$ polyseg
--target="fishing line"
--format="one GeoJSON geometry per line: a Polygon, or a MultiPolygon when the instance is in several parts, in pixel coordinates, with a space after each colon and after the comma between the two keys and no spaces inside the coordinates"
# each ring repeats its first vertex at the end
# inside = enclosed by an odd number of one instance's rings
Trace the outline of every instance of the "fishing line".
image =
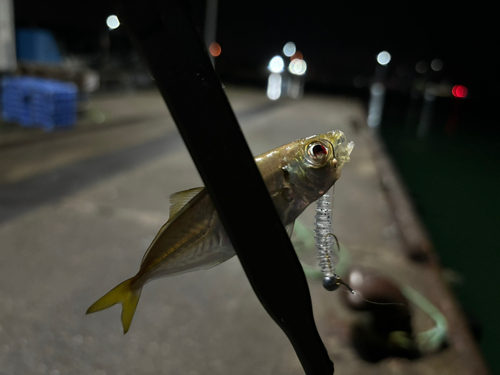
{"type": "Polygon", "coordinates": [[[378,302],[369,300],[364,298],[360,292],[358,291],[353,290],[349,285],[339,278],[339,282],[347,288],[351,294],[356,296],[366,302],[371,304],[387,306],[388,305],[394,305],[403,306],[407,307],[408,305],[404,303],[398,302],[378,302]]]}

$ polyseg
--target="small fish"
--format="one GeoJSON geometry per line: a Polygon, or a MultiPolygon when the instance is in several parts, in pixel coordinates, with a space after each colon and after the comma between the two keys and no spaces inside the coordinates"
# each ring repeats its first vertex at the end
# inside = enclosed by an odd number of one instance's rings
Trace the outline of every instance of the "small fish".
{"type": "MultiPolygon", "coordinates": [[[[118,303],[122,304],[122,324],[125,333],[129,330],[143,287],[147,282],[159,278],[196,270],[209,269],[233,257],[235,252],[205,188],[195,188],[173,194],[170,199],[171,204],[169,220],[160,230],[147,250],[142,260],[139,272],[133,277],[121,283],[89,307],[87,315],[110,307],[118,303]]],[[[342,166],[348,161],[353,146],[352,142],[346,144],[345,135],[338,130],[321,135],[317,135],[297,140],[256,157],[255,160],[287,232],[291,235],[295,219],[304,211],[306,207],[327,192],[340,176],[342,166]]]]}

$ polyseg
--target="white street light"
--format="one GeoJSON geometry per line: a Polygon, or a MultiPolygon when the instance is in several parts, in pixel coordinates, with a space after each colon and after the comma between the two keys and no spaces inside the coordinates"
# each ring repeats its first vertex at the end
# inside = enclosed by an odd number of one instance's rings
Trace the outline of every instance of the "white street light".
{"type": "Polygon", "coordinates": [[[286,43],[283,49],[283,54],[284,52],[285,56],[290,57],[294,55],[296,51],[296,46],[293,42],[289,42],[287,43],[286,43]]]}
{"type": "Polygon", "coordinates": [[[391,60],[391,55],[386,51],[381,51],[377,56],[377,61],[379,64],[384,66],[388,64],[391,60]]]}
{"type": "Polygon", "coordinates": [[[290,72],[291,73],[295,75],[304,75],[307,69],[307,65],[305,61],[300,59],[296,59],[292,61],[291,62],[288,68],[290,72]]]}
{"type": "Polygon", "coordinates": [[[282,57],[280,56],[276,56],[271,59],[271,60],[268,67],[269,70],[274,73],[280,73],[283,71],[284,67],[284,62],[282,57]]]}
{"type": "Polygon", "coordinates": [[[110,30],[111,29],[115,29],[119,27],[120,25],[120,23],[118,17],[115,15],[111,15],[107,18],[106,23],[110,30]]]}

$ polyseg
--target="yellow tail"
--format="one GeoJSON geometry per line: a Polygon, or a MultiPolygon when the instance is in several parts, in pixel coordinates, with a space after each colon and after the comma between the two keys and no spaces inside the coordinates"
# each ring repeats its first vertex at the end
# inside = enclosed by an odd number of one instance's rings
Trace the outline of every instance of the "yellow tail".
{"type": "Polygon", "coordinates": [[[131,278],[121,283],[106,294],[89,307],[86,314],[89,314],[106,309],[118,303],[122,303],[122,313],[121,317],[124,333],[124,334],[128,332],[139,300],[142,289],[132,290],[131,285],[134,278],[131,278]]]}

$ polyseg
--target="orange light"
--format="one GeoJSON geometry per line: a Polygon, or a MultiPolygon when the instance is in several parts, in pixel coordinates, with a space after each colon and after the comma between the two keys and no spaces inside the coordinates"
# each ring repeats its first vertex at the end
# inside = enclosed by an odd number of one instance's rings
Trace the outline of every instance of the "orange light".
{"type": "Polygon", "coordinates": [[[303,55],[300,51],[296,51],[296,53],[290,57],[291,61],[295,60],[296,59],[304,60],[303,59],[303,55]]]}
{"type": "Polygon", "coordinates": [[[214,42],[210,44],[209,49],[210,54],[215,57],[219,56],[221,53],[221,47],[219,43],[215,42],[214,42]]]}
{"type": "Polygon", "coordinates": [[[467,95],[468,90],[467,89],[465,86],[461,85],[455,85],[452,89],[452,95],[458,98],[465,98],[467,95]]]}

